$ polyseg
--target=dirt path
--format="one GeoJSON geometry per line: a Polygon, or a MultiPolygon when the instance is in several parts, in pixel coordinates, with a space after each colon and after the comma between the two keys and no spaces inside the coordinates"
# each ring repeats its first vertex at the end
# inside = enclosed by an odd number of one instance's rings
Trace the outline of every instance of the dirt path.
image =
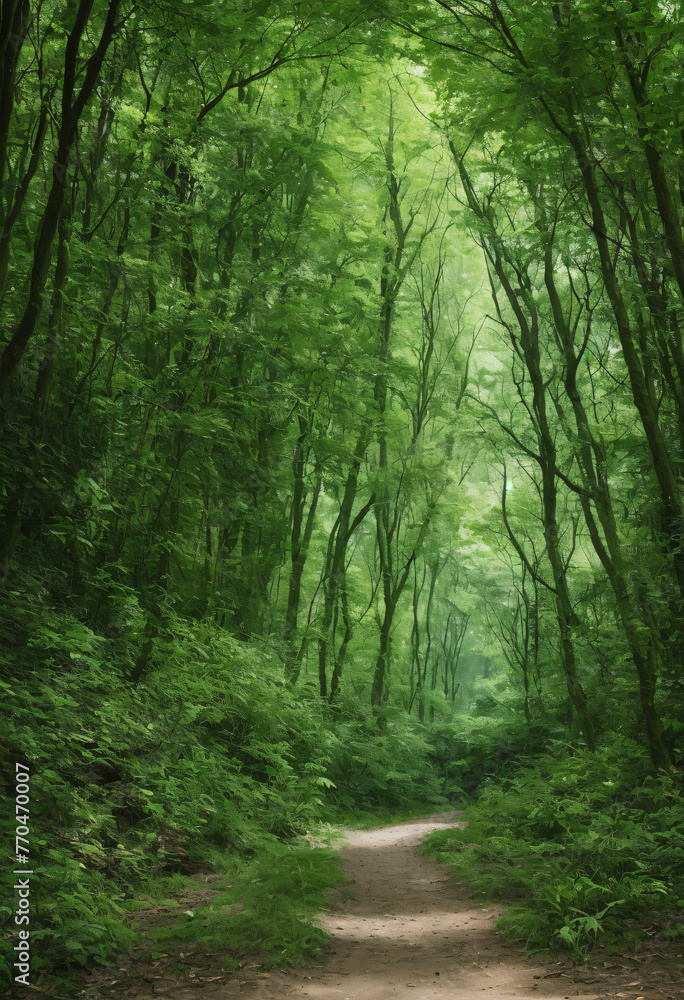
{"type": "Polygon", "coordinates": [[[460,825],[457,812],[426,816],[410,823],[366,831],[349,831],[341,854],[355,899],[338,902],[323,922],[332,940],[322,962],[312,969],[274,974],[268,980],[248,991],[254,997],[307,997],[313,1000],[422,1000],[435,997],[462,1000],[484,996],[483,1000],[515,997],[539,1000],[562,1000],[579,995],[595,1000],[599,995],[552,968],[535,965],[503,942],[494,925],[498,910],[472,899],[472,891],[453,882],[446,868],[414,849],[428,832],[460,825]]]}
{"type": "MultiPolygon", "coordinates": [[[[636,955],[609,954],[600,947],[579,968],[568,961],[547,964],[523,955],[520,943],[504,943],[495,928],[498,909],[480,902],[470,887],[456,883],[447,868],[415,850],[427,832],[459,825],[459,813],[443,813],[419,818],[413,822],[365,831],[347,831],[342,860],[354,898],[341,891],[323,922],[332,940],[317,964],[295,970],[264,971],[256,962],[246,965],[236,977],[220,968],[220,956],[204,951],[200,942],[190,950],[149,961],[137,947],[115,967],[84,972],[81,1000],[224,1000],[239,994],[250,1000],[391,1000],[505,1000],[568,1000],[579,996],[589,1000],[684,1000],[680,962],[683,948],[655,933],[636,955]]],[[[183,907],[204,905],[217,895],[216,876],[199,877],[198,890],[182,899],[183,907]]],[[[153,915],[156,922],[168,926],[177,916],[177,907],[157,907],[153,915]]]]}

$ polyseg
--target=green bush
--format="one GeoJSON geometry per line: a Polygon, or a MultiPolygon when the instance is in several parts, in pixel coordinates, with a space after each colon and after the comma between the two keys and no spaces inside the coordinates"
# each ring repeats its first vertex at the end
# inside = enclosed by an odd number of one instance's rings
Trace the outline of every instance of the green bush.
{"type": "Polygon", "coordinates": [[[264,844],[253,860],[235,871],[232,889],[221,894],[208,906],[199,909],[183,923],[172,929],[157,933],[159,943],[171,941],[197,941],[225,951],[224,965],[236,969],[238,958],[257,953],[266,967],[295,962],[315,956],[328,937],[315,920],[316,915],[328,906],[328,890],[344,879],[336,852],[328,849],[311,849],[307,846],[287,845],[274,841],[264,844]]]}
{"type": "MultiPolygon", "coordinates": [[[[351,702],[332,707],[283,687],[281,662],[263,650],[240,643],[218,628],[175,618],[157,639],[148,670],[135,685],[128,678],[130,636],[124,631],[106,640],[75,619],[35,600],[12,623],[27,649],[24,661],[7,652],[3,682],[9,708],[2,751],[2,774],[11,800],[15,760],[28,763],[31,774],[31,835],[36,881],[32,901],[32,940],[41,942],[31,963],[34,971],[63,971],[110,960],[133,939],[121,919],[131,898],[143,896],[158,879],[198,861],[231,872],[247,862],[264,901],[278,896],[279,918],[270,904],[250,902],[245,881],[245,912],[225,926],[227,936],[238,944],[262,938],[262,948],[274,957],[310,954],[324,939],[309,918],[324,897],[292,896],[275,890],[265,872],[279,849],[279,872],[296,857],[297,871],[305,872],[303,849],[292,855],[283,843],[305,832],[333,809],[402,808],[413,802],[443,803],[426,729],[400,716],[389,718],[382,734],[371,712],[351,702]]],[[[6,921],[0,949],[8,979],[14,938],[12,877],[3,873],[1,913],[6,921]]],[[[320,879],[317,887],[336,884],[337,868],[315,851],[320,879]]],[[[126,596],[122,613],[132,630],[141,626],[134,601],[126,596]]],[[[0,824],[3,842],[13,842],[11,818],[6,814],[0,824]]]]}
{"type": "MultiPolygon", "coordinates": [[[[40,943],[31,962],[33,971],[58,971],[109,960],[133,939],[122,922],[124,899],[144,892],[147,884],[164,873],[182,869],[189,859],[225,867],[230,852],[251,860],[274,838],[296,837],[317,821],[330,781],[325,775],[323,720],[317,701],[303,702],[282,687],[280,662],[240,643],[218,629],[176,620],[167,638],[159,637],[150,668],[136,685],[129,681],[123,668],[125,644],[106,642],[75,620],[29,604],[27,614],[14,625],[25,632],[27,655],[20,666],[9,653],[3,682],[8,706],[2,752],[2,773],[10,802],[15,761],[28,763],[31,775],[30,826],[34,885],[31,920],[32,942],[40,943]]],[[[0,951],[9,978],[15,940],[13,875],[4,872],[0,913],[6,921],[0,951]]],[[[0,828],[4,843],[13,843],[13,819],[6,810],[0,828]]]]}
{"type": "Polygon", "coordinates": [[[639,923],[659,913],[664,918],[677,912],[677,902],[684,893],[684,872],[680,861],[684,847],[684,802],[672,778],[650,776],[644,752],[628,739],[618,737],[593,754],[556,743],[552,752],[519,764],[517,770],[485,785],[476,802],[464,812],[468,828],[438,832],[429,837],[425,848],[451,864],[459,875],[490,896],[515,903],[506,910],[499,924],[510,938],[524,939],[529,947],[564,948],[577,958],[585,954],[602,934],[618,938],[638,932],[639,923]]]}
{"type": "Polygon", "coordinates": [[[384,728],[379,731],[376,719],[371,712],[351,703],[343,703],[330,720],[326,744],[326,774],[334,784],[333,801],[341,810],[355,812],[381,807],[387,809],[406,808],[408,804],[449,805],[442,793],[440,780],[431,758],[433,752],[427,728],[399,713],[388,715],[384,728]]]}

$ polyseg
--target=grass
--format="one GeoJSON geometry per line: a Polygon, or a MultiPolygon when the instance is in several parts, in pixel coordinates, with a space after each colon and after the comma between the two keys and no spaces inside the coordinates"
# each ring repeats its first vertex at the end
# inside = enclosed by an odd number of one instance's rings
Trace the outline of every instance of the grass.
{"type": "Polygon", "coordinates": [[[205,949],[223,953],[223,966],[228,969],[235,969],[250,956],[258,955],[260,964],[268,968],[287,964],[295,965],[316,955],[328,938],[316,920],[317,914],[329,906],[328,892],[344,880],[337,853],[329,848],[312,848],[275,842],[263,848],[251,861],[239,865],[234,872],[232,885],[206,905],[181,915],[173,927],[156,929],[149,936],[160,948],[175,944],[189,945],[200,942],[205,949]]]}
{"type": "Polygon", "coordinates": [[[332,822],[340,826],[353,829],[365,830],[414,820],[426,815],[437,812],[451,812],[464,807],[462,805],[441,801],[404,803],[398,806],[379,806],[355,810],[345,809],[333,806],[329,811],[329,817],[332,822]]]}

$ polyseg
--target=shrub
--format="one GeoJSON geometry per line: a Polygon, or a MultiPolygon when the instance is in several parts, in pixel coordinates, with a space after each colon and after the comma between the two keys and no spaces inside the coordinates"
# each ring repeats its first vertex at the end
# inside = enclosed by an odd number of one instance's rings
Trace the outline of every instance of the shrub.
{"type": "Polygon", "coordinates": [[[424,848],[450,864],[479,890],[513,904],[505,911],[500,924],[509,937],[523,938],[530,947],[566,948],[577,958],[585,954],[602,934],[618,937],[633,932],[641,921],[677,912],[677,902],[684,893],[684,873],[680,862],[684,843],[684,802],[672,778],[650,776],[644,752],[628,739],[617,737],[593,754],[558,744],[539,758],[520,761],[516,769],[484,785],[476,802],[465,811],[468,829],[437,832],[429,838],[424,848]]]}

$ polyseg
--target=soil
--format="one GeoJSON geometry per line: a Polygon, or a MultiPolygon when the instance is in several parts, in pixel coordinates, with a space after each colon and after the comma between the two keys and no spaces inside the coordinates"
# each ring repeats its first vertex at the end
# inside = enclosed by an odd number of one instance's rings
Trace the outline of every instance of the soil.
{"type": "Polygon", "coordinates": [[[468,825],[459,821],[459,813],[443,813],[422,817],[412,822],[366,831],[348,831],[341,857],[355,897],[350,900],[340,893],[322,922],[331,939],[322,961],[313,968],[275,973],[260,984],[242,987],[252,1000],[305,996],[312,1000],[457,1000],[501,1000],[510,996],[526,1000],[566,1000],[579,996],[592,1000],[616,997],[625,1000],[678,1000],[684,996],[681,976],[677,973],[673,955],[596,958],[578,968],[569,962],[541,963],[523,953],[519,942],[504,942],[494,925],[501,910],[478,901],[471,887],[455,882],[445,867],[415,850],[425,835],[434,830],[468,825]]]}
{"type": "MultiPolygon", "coordinates": [[[[167,955],[153,962],[140,948],[116,967],[84,975],[83,1000],[191,1000],[221,1000],[239,994],[252,1000],[306,997],[313,1000],[476,1000],[484,993],[482,1000],[568,1000],[577,996],[592,1000],[684,1000],[681,966],[681,943],[670,946],[656,935],[637,955],[614,955],[598,947],[583,966],[574,966],[568,961],[552,963],[525,955],[520,942],[504,942],[494,925],[500,910],[486,903],[468,886],[454,881],[446,868],[415,849],[425,835],[434,830],[463,825],[457,813],[440,813],[401,824],[365,831],[347,831],[341,857],[349,882],[333,899],[331,910],[321,920],[331,939],[318,963],[297,969],[266,972],[256,962],[246,965],[238,975],[224,973],[219,956],[196,949],[167,955]]],[[[208,903],[220,889],[211,886],[218,876],[197,875],[198,887],[178,902],[185,910],[208,903]]],[[[148,928],[172,923],[180,911],[177,906],[137,912],[148,928]]]]}

